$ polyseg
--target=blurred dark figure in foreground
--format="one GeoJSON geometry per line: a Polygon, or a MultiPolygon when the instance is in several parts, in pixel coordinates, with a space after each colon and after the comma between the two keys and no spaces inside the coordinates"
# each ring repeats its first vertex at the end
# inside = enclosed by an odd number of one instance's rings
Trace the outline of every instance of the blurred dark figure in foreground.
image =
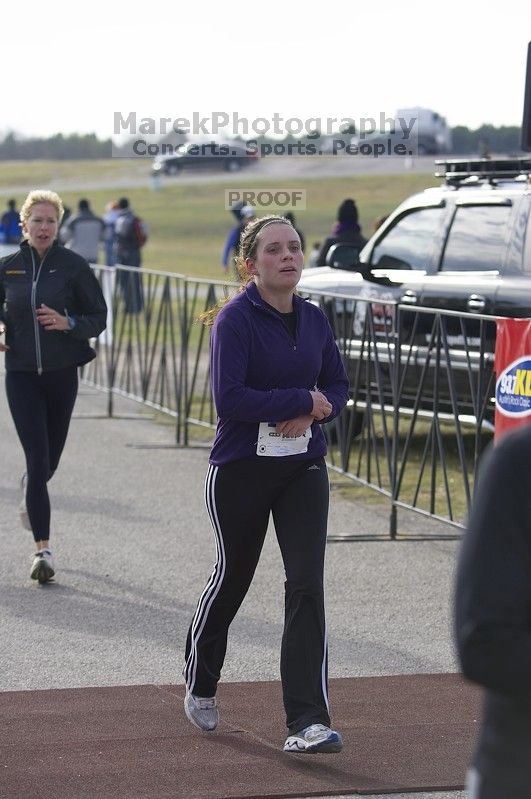
{"type": "Polygon", "coordinates": [[[486,688],[482,726],[468,777],[469,799],[529,799],[531,791],[531,426],[527,424],[504,437],[487,455],[482,465],[479,481],[458,564],[455,606],[455,625],[458,654],[465,677],[486,688]]]}

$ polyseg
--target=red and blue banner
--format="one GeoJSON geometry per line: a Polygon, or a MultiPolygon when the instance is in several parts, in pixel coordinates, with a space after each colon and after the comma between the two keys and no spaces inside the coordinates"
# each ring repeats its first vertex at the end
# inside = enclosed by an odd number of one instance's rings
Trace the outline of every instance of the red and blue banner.
{"type": "Polygon", "coordinates": [[[500,318],[496,320],[497,329],[495,355],[496,386],[495,395],[495,439],[499,438],[504,432],[531,421],[531,319],[516,319],[500,318]]]}

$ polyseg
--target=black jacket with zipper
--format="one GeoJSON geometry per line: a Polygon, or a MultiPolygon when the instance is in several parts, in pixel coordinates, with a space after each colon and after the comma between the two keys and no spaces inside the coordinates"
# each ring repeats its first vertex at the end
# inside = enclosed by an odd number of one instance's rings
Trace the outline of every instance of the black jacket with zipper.
{"type": "Polygon", "coordinates": [[[107,307],[97,278],[85,259],[55,242],[41,259],[35,249],[24,241],[17,252],[0,259],[0,319],[6,326],[5,344],[9,347],[5,355],[6,371],[50,371],[74,365],[80,366],[95,358],[95,352],[89,344],[89,339],[98,336],[106,327],[107,307]],[[73,320],[73,328],[66,331],[45,330],[38,320],[36,310],[42,303],[73,320]]]}

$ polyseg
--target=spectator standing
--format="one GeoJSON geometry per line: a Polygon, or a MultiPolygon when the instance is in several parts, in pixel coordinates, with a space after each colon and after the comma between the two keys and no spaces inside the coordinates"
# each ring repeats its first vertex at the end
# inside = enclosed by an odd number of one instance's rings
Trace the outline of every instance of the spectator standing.
{"type": "Polygon", "coordinates": [[[140,222],[131,209],[128,198],[123,197],[118,202],[118,214],[114,223],[115,237],[115,262],[118,266],[122,265],[132,267],[132,270],[120,269],[118,273],[118,281],[124,296],[126,313],[139,313],[143,308],[143,292],[141,278],[139,272],[141,265],[141,248],[142,244],[138,234],[137,226],[140,222]]]}
{"type": "Polygon", "coordinates": [[[215,696],[224,660],[229,627],[250,586],[272,514],[285,569],[285,620],[281,651],[281,675],[288,734],[283,750],[292,753],[339,752],[342,747],[341,735],[331,729],[327,693],[327,650],[323,582],[329,496],[328,476],[324,456],[327,444],[320,423],[336,416],[348,400],[348,381],[333,334],[323,311],[295,294],[304,262],[299,237],[291,224],[284,217],[270,216],[254,220],[242,234],[238,266],[245,284],[240,292],[219,310],[214,322],[211,341],[211,376],[218,421],[205,487],[205,500],[216,538],[217,561],[208,584],[202,594],[187,637],[184,675],[186,681],[185,712],[190,721],[202,730],[213,731],[220,719],[215,696]]]}
{"type": "Polygon", "coordinates": [[[468,777],[469,799],[529,799],[531,794],[531,425],[528,424],[504,436],[484,458],[473,504],[458,563],[456,586],[455,620],[458,655],[464,675],[485,689],[482,725],[468,777]]]}
{"type": "Polygon", "coordinates": [[[66,440],[78,385],[78,367],[92,360],[96,354],[89,344],[89,338],[98,336],[106,327],[106,307],[99,283],[86,260],[58,244],[57,237],[63,209],[60,197],[52,191],[31,191],[20,212],[24,240],[16,252],[0,260],[0,335],[5,334],[5,343],[0,343],[0,351],[5,352],[6,392],[10,410],[26,459],[26,471],[21,480],[22,500],[19,511],[23,526],[32,531],[36,549],[29,577],[44,584],[54,576],[55,567],[50,546],[50,505],[47,484],[57,469],[66,440]]]}
{"type": "Polygon", "coordinates": [[[94,214],[87,199],[81,199],[78,204],[78,213],[70,216],[67,222],[61,227],[60,237],[66,248],[72,250],[80,255],[90,263],[97,264],[100,244],[103,239],[104,223],[100,217],[94,214]]]}
{"type": "Polygon", "coordinates": [[[227,273],[229,268],[229,262],[232,254],[233,257],[237,256],[241,229],[241,224],[242,220],[241,211],[244,206],[243,202],[238,202],[231,207],[231,212],[234,216],[236,220],[236,223],[230,230],[225,241],[222,256],[222,265],[225,273],[227,273]]]}
{"type": "Polygon", "coordinates": [[[103,238],[104,242],[105,265],[112,266],[115,264],[116,253],[115,251],[116,243],[115,224],[120,212],[117,201],[112,201],[107,204],[103,218],[104,226],[103,238]]]}
{"type": "Polygon", "coordinates": [[[333,244],[340,243],[347,243],[356,246],[361,250],[368,240],[362,235],[360,226],[358,222],[358,210],[355,201],[349,198],[343,201],[338,209],[337,216],[337,221],[332,232],[332,236],[328,237],[323,244],[318,259],[317,266],[322,266],[326,265],[326,258],[328,251],[333,244]]]}
{"type": "Polygon", "coordinates": [[[2,216],[0,223],[4,234],[3,238],[6,244],[18,244],[21,239],[20,217],[16,205],[15,199],[9,199],[7,205],[7,209],[2,216]]]}
{"type": "Polygon", "coordinates": [[[242,234],[248,224],[255,219],[255,211],[253,207],[249,205],[244,205],[231,209],[239,222],[230,230],[225,243],[222,258],[222,264],[225,272],[229,272],[229,264],[231,260],[234,266],[235,276],[236,280],[239,280],[239,275],[235,264],[239,251],[239,247],[242,234]]]}

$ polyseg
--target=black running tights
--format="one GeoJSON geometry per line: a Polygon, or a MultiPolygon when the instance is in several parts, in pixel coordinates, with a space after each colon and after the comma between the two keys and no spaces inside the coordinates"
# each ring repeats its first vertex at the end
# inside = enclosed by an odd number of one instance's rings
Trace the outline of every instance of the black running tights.
{"type": "Polygon", "coordinates": [[[27,475],[26,504],[35,541],[48,540],[50,536],[50,506],[47,483],[57,469],[66,440],[70,421],[77,394],[78,384],[77,366],[45,372],[40,376],[35,372],[6,371],[6,392],[11,414],[25,454],[27,475]]]}

